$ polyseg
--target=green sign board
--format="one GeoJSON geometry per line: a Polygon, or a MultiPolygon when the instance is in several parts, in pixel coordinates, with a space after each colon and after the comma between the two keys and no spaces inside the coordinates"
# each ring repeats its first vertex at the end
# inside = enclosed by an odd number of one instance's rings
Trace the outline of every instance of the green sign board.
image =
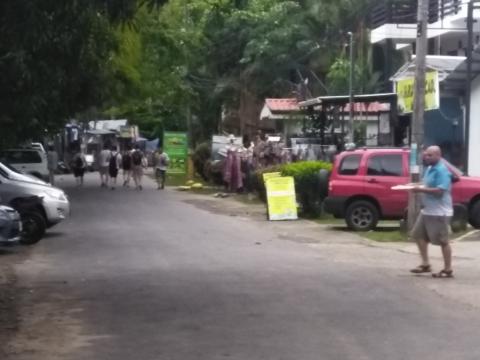
{"type": "Polygon", "coordinates": [[[187,174],[188,147],[188,138],[186,133],[180,132],[165,132],[163,140],[163,149],[170,159],[168,172],[172,174],[187,174]]]}

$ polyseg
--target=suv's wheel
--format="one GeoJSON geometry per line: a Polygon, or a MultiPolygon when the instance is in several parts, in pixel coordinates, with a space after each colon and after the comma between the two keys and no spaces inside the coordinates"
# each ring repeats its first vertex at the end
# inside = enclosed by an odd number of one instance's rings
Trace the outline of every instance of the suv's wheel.
{"type": "Polygon", "coordinates": [[[41,240],[45,233],[46,229],[46,224],[45,220],[43,216],[37,212],[32,211],[30,212],[26,212],[21,214],[22,228],[22,234],[20,242],[26,245],[31,245],[36,243],[41,240]]]}
{"type": "Polygon", "coordinates": [[[379,212],[377,208],[374,204],[369,201],[363,200],[359,200],[351,203],[348,207],[346,212],[346,216],[345,220],[349,228],[355,231],[367,231],[375,228],[378,222],[379,216],[379,212]]]}
{"type": "Polygon", "coordinates": [[[470,210],[469,215],[469,222],[474,228],[479,229],[480,227],[480,200],[477,200],[473,205],[470,210]]]}

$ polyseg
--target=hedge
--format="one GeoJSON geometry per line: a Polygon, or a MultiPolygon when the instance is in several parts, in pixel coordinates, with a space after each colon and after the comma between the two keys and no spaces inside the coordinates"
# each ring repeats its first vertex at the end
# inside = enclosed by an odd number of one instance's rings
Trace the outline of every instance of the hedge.
{"type": "Polygon", "coordinates": [[[274,166],[262,169],[256,172],[253,180],[254,186],[258,193],[260,198],[265,201],[266,197],[266,192],[263,180],[263,174],[271,172],[279,172],[284,176],[290,176],[294,178],[297,197],[297,201],[301,204],[301,211],[303,216],[316,216],[321,213],[322,203],[328,192],[328,175],[332,169],[332,164],[327,162],[319,161],[304,161],[274,166]],[[321,176],[322,170],[325,175],[321,176]]]}

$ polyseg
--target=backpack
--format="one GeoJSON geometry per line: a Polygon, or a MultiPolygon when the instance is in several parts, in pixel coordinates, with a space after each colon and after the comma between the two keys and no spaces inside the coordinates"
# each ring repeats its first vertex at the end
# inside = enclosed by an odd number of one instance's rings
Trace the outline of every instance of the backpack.
{"type": "Polygon", "coordinates": [[[115,156],[112,152],[110,157],[109,164],[109,169],[110,171],[114,171],[118,170],[117,163],[117,155],[119,154],[115,154],[115,156]]]}
{"type": "Polygon", "coordinates": [[[138,166],[142,165],[142,155],[140,151],[136,150],[137,151],[134,151],[132,155],[132,159],[133,165],[138,166]]]}
{"type": "Polygon", "coordinates": [[[75,160],[75,166],[78,170],[79,169],[83,168],[83,161],[80,155],[78,155],[75,160]]]}
{"type": "Polygon", "coordinates": [[[158,165],[164,166],[168,166],[169,164],[169,162],[166,156],[167,155],[162,154],[160,156],[159,154],[160,160],[160,164],[158,165]]]}

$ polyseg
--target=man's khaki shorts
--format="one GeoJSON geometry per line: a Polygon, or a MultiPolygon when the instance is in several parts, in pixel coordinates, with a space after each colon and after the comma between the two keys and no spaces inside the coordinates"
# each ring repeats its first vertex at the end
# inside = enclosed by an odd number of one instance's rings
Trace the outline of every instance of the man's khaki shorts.
{"type": "Polygon", "coordinates": [[[135,177],[139,177],[143,176],[144,170],[143,172],[143,167],[141,166],[135,165],[134,167],[133,165],[133,170],[132,170],[134,178],[135,177]]]}
{"type": "Polygon", "coordinates": [[[415,240],[420,240],[422,239],[432,244],[437,245],[443,245],[448,244],[449,238],[449,233],[450,217],[444,216],[435,216],[420,214],[416,221],[411,233],[411,237],[415,240]]]}

